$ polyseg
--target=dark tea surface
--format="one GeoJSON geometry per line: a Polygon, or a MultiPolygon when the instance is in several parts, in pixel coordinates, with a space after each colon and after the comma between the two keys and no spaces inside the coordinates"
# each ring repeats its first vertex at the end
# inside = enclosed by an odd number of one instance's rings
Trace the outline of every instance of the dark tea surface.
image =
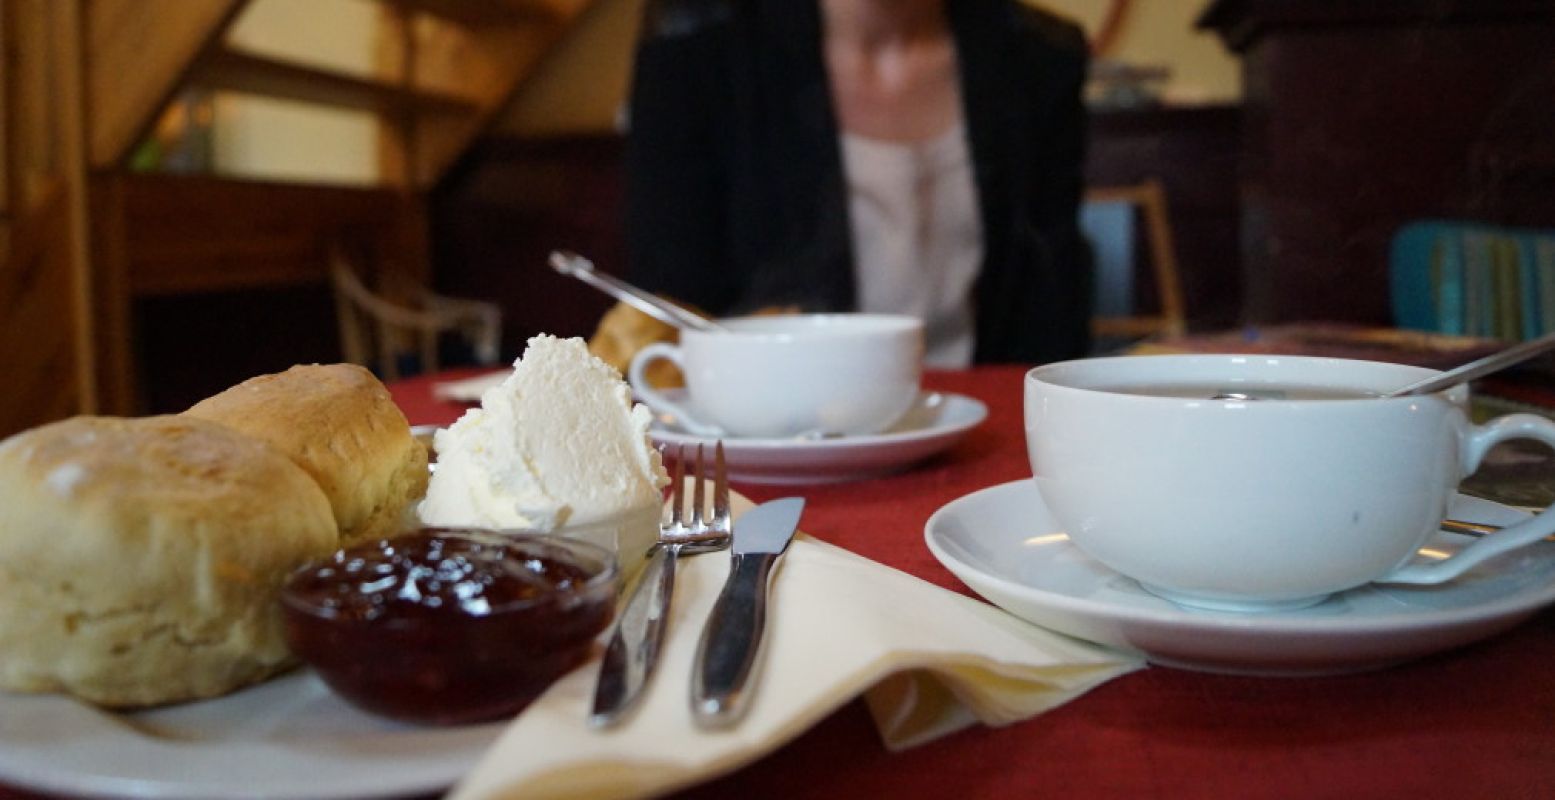
{"type": "Polygon", "coordinates": [[[1262,383],[1255,384],[1194,382],[1172,383],[1148,383],[1093,386],[1092,390],[1116,393],[1167,398],[1209,399],[1231,395],[1244,395],[1258,400],[1301,401],[1351,400],[1380,397],[1382,393],[1342,387],[1262,383]]]}

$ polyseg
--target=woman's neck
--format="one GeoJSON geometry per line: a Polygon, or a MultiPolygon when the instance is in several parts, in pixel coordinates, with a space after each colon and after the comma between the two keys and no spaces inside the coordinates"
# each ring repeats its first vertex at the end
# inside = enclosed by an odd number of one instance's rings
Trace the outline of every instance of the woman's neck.
{"type": "Polygon", "coordinates": [[[871,138],[892,141],[924,141],[944,133],[959,119],[959,88],[956,70],[956,54],[943,3],[957,0],[820,0],[824,26],[823,52],[839,126],[843,131],[871,138]]]}

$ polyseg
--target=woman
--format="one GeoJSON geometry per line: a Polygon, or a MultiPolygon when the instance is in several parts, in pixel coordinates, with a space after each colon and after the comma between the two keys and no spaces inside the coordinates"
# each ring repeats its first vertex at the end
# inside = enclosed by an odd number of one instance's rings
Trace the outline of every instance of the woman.
{"type": "Polygon", "coordinates": [[[925,317],[930,365],[957,366],[971,362],[1042,362],[1081,355],[1087,350],[1091,297],[1091,262],[1076,225],[1084,122],[1080,94],[1086,63],[1084,39],[1076,27],[1013,0],[650,0],[634,81],[628,150],[628,238],[634,282],[725,316],[775,304],[813,310],[892,311],[925,317]]]}

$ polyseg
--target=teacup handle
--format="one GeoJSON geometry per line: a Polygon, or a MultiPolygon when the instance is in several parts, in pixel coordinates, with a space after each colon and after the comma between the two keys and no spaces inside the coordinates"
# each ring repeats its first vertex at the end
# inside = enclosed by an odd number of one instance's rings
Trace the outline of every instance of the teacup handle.
{"type": "MultiPolygon", "coordinates": [[[[1536,542],[1555,532],[1555,505],[1529,519],[1503,529],[1476,541],[1444,560],[1421,564],[1407,565],[1377,580],[1384,583],[1434,584],[1455,578],[1471,568],[1493,557],[1536,542]]],[[[1555,422],[1537,415],[1520,413],[1503,416],[1471,430],[1466,444],[1463,474],[1472,474],[1492,447],[1500,442],[1513,439],[1535,439],[1555,448],[1555,422]]]]}
{"type": "Polygon", "coordinates": [[[679,346],[657,341],[645,346],[634,355],[628,367],[628,380],[635,393],[651,408],[660,413],[673,415],[680,427],[693,434],[704,436],[724,436],[725,432],[720,427],[702,422],[696,419],[683,404],[672,401],[661,392],[652,387],[646,376],[646,369],[653,362],[659,359],[667,360],[675,364],[684,375],[686,371],[679,346]]]}

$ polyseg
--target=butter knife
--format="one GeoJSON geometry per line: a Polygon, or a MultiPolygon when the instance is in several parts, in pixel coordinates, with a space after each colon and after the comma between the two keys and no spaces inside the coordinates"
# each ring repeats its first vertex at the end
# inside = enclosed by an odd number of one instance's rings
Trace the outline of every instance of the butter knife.
{"type": "Polygon", "coordinates": [[[750,679],[757,661],[765,626],[770,573],[792,538],[804,506],[804,499],[795,497],[770,501],[753,509],[735,521],[730,573],[705,625],[698,646],[692,683],[692,711],[698,725],[707,728],[723,728],[737,723],[749,706],[750,679]]]}
{"type": "Polygon", "coordinates": [[[664,635],[664,627],[673,589],[676,555],[668,550],[679,545],[655,545],[634,591],[621,611],[605,651],[597,680],[589,724],[596,728],[610,727],[620,721],[635,704],[657,662],[664,635]]]}

